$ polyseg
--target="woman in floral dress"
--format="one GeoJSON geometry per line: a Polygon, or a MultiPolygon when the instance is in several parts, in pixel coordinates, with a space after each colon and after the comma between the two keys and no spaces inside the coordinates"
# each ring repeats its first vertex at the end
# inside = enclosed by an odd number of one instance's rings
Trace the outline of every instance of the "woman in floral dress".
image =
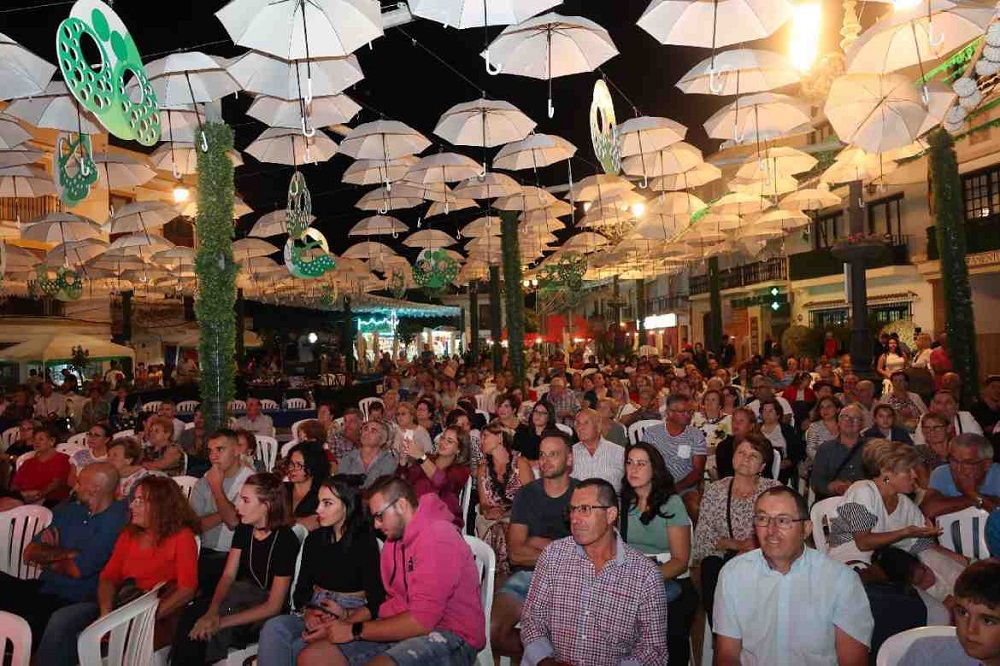
{"type": "Polygon", "coordinates": [[[713,479],[717,478],[716,469],[717,469],[715,455],[718,444],[732,433],[731,416],[722,412],[722,395],[718,390],[708,389],[702,397],[702,409],[693,415],[691,425],[701,430],[705,435],[708,450],[707,471],[713,479]]]}
{"type": "Polygon", "coordinates": [[[510,568],[506,542],[506,529],[509,524],[512,505],[515,496],[522,486],[534,480],[530,463],[517,452],[512,450],[511,434],[495,421],[483,428],[481,444],[484,461],[478,468],[479,513],[476,520],[476,535],[492,547],[496,555],[498,576],[502,578],[509,574],[510,568]]]}

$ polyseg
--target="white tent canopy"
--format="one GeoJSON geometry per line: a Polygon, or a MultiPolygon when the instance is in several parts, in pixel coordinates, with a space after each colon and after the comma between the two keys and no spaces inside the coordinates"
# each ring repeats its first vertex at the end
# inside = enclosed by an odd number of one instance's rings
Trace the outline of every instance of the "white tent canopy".
{"type": "Polygon", "coordinates": [[[116,344],[101,338],[83,335],[66,333],[53,333],[38,336],[0,351],[0,361],[8,362],[48,364],[71,361],[73,357],[73,349],[79,346],[89,353],[88,360],[92,362],[125,357],[135,360],[135,352],[132,348],[116,344]]]}

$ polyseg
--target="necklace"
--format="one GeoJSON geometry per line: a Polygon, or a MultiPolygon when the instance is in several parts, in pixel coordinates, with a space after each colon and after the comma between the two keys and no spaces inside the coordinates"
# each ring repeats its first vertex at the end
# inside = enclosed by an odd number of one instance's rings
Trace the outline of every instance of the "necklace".
{"type": "Polygon", "coordinates": [[[249,568],[251,575],[261,589],[268,589],[266,584],[269,578],[271,562],[275,545],[278,537],[277,532],[273,532],[274,537],[271,544],[266,565],[264,583],[259,579],[254,570],[253,549],[254,543],[256,540],[251,533],[251,542],[249,552],[249,568]]]}

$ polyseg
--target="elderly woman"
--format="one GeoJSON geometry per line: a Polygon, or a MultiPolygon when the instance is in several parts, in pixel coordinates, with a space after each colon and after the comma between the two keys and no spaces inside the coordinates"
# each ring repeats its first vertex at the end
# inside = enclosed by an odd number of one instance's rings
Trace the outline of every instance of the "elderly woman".
{"type": "Polygon", "coordinates": [[[810,424],[806,432],[806,456],[809,461],[813,460],[820,445],[827,441],[834,439],[839,436],[838,416],[839,418],[840,404],[832,397],[820,397],[810,417],[810,424]]]}
{"type": "Polygon", "coordinates": [[[415,442],[423,451],[433,451],[433,445],[431,437],[427,430],[416,422],[416,411],[412,403],[406,402],[400,402],[396,409],[396,425],[395,434],[390,444],[392,452],[398,459],[402,458],[407,442],[415,442]]]}
{"type": "Polygon", "coordinates": [[[502,577],[510,573],[510,567],[506,544],[506,528],[509,524],[511,510],[515,496],[522,487],[535,479],[530,464],[519,452],[512,449],[512,438],[509,432],[495,421],[482,431],[483,464],[478,468],[478,496],[480,510],[476,520],[476,535],[492,547],[497,557],[497,571],[502,577]]]}
{"type": "Polygon", "coordinates": [[[952,436],[952,427],[944,416],[929,411],[921,419],[920,429],[924,438],[924,443],[915,447],[921,459],[921,464],[918,469],[918,480],[920,488],[929,488],[929,474],[939,466],[949,464],[948,456],[949,442],[952,436]]]}
{"type": "Polygon", "coordinates": [[[171,476],[182,475],[185,471],[184,453],[178,445],[173,442],[174,427],[172,421],[164,417],[155,416],[146,420],[145,429],[149,439],[149,444],[144,457],[143,466],[150,471],[160,472],[171,476]]]}
{"type": "Polygon", "coordinates": [[[967,563],[965,558],[936,544],[935,539],[942,532],[929,521],[907,495],[915,490],[920,456],[912,446],[875,438],[866,443],[862,452],[862,465],[867,478],[853,483],[848,489],[830,525],[829,555],[843,562],[870,561],[872,551],[887,546],[894,546],[917,556],[936,575],[937,583],[927,591],[941,602],[950,593],[955,580],[967,563]]]}
{"type": "Polygon", "coordinates": [[[151,474],[141,464],[143,452],[142,446],[134,437],[121,437],[111,441],[108,445],[107,459],[114,465],[119,474],[119,485],[115,497],[120,500],[131,501],[133,490],[138,481],[151,474]]]}
{"type": "Polygon", "coordinates": [[[469,439],[458,425],[450,425],[444,430],[439,438],[436,453],[430,453],[411,441],[403,451],[405,464],[401,465],[396,475],[406,480],[414,489],[418,497],[427,494],[437,494],[453,514],[453,521],[460,530],[464,525],[465,516],[462,516],[460,495],[470,477],[469,458],[469,439]]]}
{"type": "Polygon", "coordinates": [[[738,441],[733,458],[734,476],[721,479],[709,485],[702,499],[698,522],[694,534],[693,561],[701,561],[703,602],[707,615],[711,618],[716,584],[723,564],[737,554],[750,551],[757,547],[753,522],[754,505],[758,497],[769,488],[780,485],[779,481],[761,477],[762,472],[772,464],[773,452],[769,440],[757,434],[747,434],[738,441]]]}
{"type": "Polygon", "coordinates": [[[805,455],[804,445],[796,429],[792,426],[783,422],[784,411],[780,403],[774,398],[766,398],[760,402],[760,433],[770,441],[772,448],[781,452],[781,457],[779,480],[785,483],[791,477],[796,465],[804,459],[805,455]]]}
{"type": "Polygon", "coordinates": [[[873,410],[873,425],[862,433],[862,437],[866,439],[886,439],[890,441],[903,443],[912,445],[912,440],[908,431],[896,425],[897,415],[893,407],[888,404],[877,404],[873,410]]]}
{"type": "Polygon", "coordinates": [[[923,414],[927,413],[927,408],[921,397],[916,393],[909,391],[909,379],[905,371],[900,370],[890,374],[889,378],[892,386],[891,391],[882,397],[881,402],[889,405],[895,410],[899,424],[904,427],[910,432],[914,432],[923,414]]]}
{"type": "Polygon", "coordinates": [[[708,447],[708,461],[707,465],[710,475],[714,476],[713,472],[716,468],[716,448],[724,439],[732,434],[732,415],[722,412],[722,395],[719,390],[709,389],[703,395],[701,401],[701,409],[693,414],[691,426],[701,430],[705,435],[706,443],[708,447]]]}
{"type": "Polygon", "coordinates": [[[362,426],[360,443],[358,447],[344,454],[338,462],[337,473],[362,477],[362,488],[368,488],[378,477],[395,474],[398,464],[397,458],[392,452],[388,445],[389,430],[384,423],[376,421],[369,421],[362,426]]]}
{"type": "Polygon", "coordinates": [[[70,456],[71,467],[67,482],[70,488],[75,487],[78,474],[85,467],[91,463],[106,460],[108,455],[108,445],[111,440],[110,428],[105,424],[100,423],[90,426],[87,432],[86,447],[75,452],[70,456]]]}
{"type": "Polygon", "coordinates": [[[513,434],[520,425],[518,414],[521,404],[521,400],[512,392],[505,394],[499,398],[496,404],[497,418],[501,425],[513,434]]]}

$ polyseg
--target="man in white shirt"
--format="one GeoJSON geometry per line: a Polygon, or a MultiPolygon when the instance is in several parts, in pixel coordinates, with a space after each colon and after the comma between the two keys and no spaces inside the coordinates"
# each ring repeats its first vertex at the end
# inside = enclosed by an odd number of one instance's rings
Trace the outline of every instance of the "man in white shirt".
{"type": "Polygon", "coordinates": [[[751,386],[753,391],[754,399],[746,406],[755,414],[759,422],[761,401],[770,398],[776,399],[782,407],[783,413],[782,421],[791,425],[795,426],[793,411],[791,405],[785,398],[774,393],[772,380],[764,375],[757,375],[752,378],[751,386]]]}
{"type": "Polygon", "coordinates": [[[47,378],[41,386],[39,395],[35,397],[34,406],[34,415],[36,419],[47,419],[50,415],[61,416],[65,416],[66,397],[64,394],[55,392],[53,382],[47,378]]]}
{"type": "Polygon", "coordinates": [[[162,402],[159,408],[159,415],[164,417],[171,421],[173,425],[173,441],[178,442],[185,429],[185,423],[176,417],[175,412],[175,404],[171,401],[167,400],[162,402]]]}
{"type": "MultiPolygon", "coordinates": [[[[939,390],[934,395],[928,407],[929,412],[941,415],[947,422],[952,424],[954,436],[967,433],[983,434],[982,428],[969,411],[961,411],[955,398],[951,393],[945,390],[939,390]]],[[[923,435],[922,428],[918,428],[913,434],[913,441],[915,446],[925,446],[926,442],[923,435]]]]}
{"type": "Polygon", "coordinates": [[[259,398],[252,397],[248,397],[246,401],[247,409],[245,416],[239,418],[236,422],[235,428],[246,430],[258,435],[263,435],[271,437],[275,436],[275,429],[271,417],[261,413],[262,406],[259,398]]]}
{"type": "Polygon", "coordinates": [[[610,483],[617,493],[620,489],[621,481],[624,474],[624,448],[613,443],[601,436],[601,417],[594,409],[584,408],[577,413],[575,420],[575,429],[580,439],[573,447],[573,459],[572,478],[582,481],[591,478],[600,478],[610,483]]]}
{"type": "Polygon", "coordinates": [[[869,649],[874,623],[868,599],[860,579],[853,570],[817,551],[805,547],[806,536],[813,531],[805,499],[786,486],[777,486],[762,493],[755,503],[754,523],[757,539],[761,547],[730,560],[722,569],[715,597],[713,618],[716,640],[716,664],[723,666],[750,664],[781,666],[863,666],[868,665],[869,649]]]}

